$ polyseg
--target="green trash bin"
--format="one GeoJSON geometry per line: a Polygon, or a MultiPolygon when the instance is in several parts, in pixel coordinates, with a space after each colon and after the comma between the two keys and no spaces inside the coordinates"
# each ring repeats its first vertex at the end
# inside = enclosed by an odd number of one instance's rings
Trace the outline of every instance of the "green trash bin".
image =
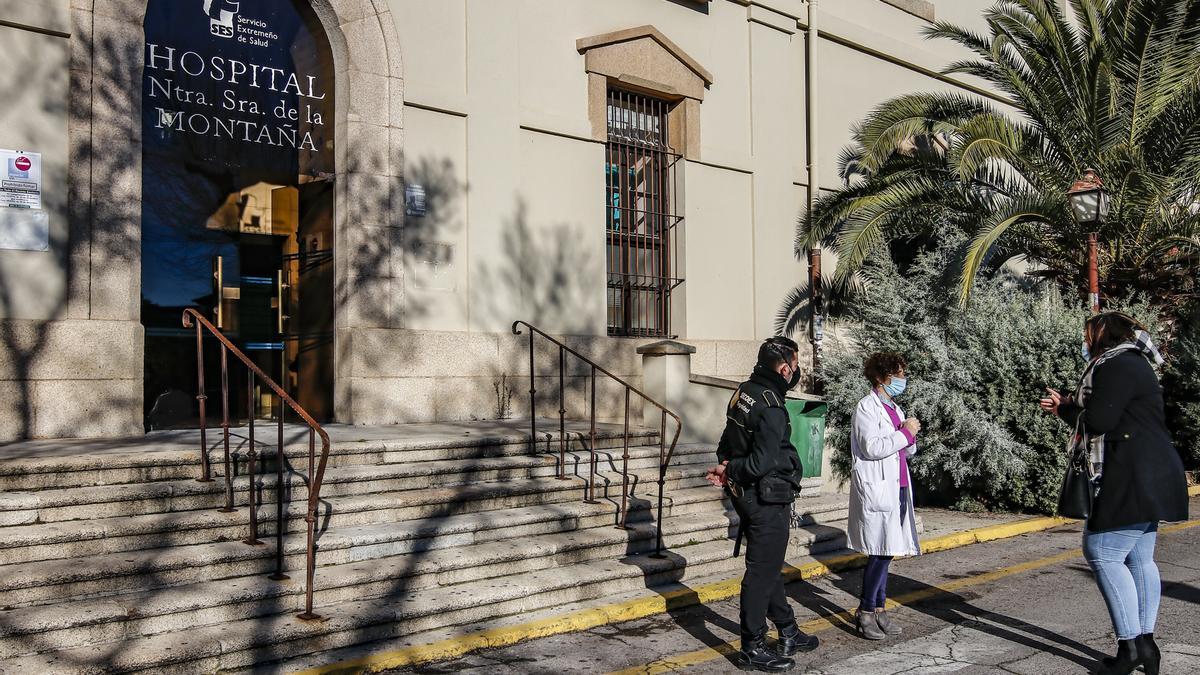
{"type": "Polygon", "coordinates": [[[787,399],[785,403],[791,423],[791,441],[796,448],[803,468],[803,477],[808,478],[821,476],[824,442],[825,418],[828,408],[828,404],[820,400],[787,399]]]}

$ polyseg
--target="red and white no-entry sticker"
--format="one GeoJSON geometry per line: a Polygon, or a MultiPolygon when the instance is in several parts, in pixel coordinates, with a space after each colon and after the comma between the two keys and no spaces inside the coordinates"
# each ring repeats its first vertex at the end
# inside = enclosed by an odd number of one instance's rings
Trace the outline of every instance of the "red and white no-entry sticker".
{"type": "Polygon", "coordinates": [[[31,160],[27,157],[23,156],[19,156],[14,159],[14,164],[17,169],[23,171],[27,171],[31,168],[32,164],[31,160]]]}

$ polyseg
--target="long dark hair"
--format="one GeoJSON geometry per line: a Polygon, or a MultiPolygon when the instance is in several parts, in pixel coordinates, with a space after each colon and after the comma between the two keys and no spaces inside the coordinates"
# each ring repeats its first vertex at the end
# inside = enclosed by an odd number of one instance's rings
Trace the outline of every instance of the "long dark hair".
{"type": "Polygon", "coordinates": [[[1088,318],[1085,323],[1085,336],[1090,328],[1092,343],[1090,347],[1092,354],[1099,355],[1121,344],[1134,341],[1136,331],[1146,330],[1144,326],[1134,318],[1126,313],[1113,311],[1101,313],[1088,318]]]}

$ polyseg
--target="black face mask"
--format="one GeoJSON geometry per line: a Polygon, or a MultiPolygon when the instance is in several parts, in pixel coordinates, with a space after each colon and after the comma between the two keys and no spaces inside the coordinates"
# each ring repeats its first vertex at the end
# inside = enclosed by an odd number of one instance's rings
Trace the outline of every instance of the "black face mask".
{"type": "Polygon", "coordinates": [[[793,370],[792,375],[788,383],[788,389],[794,389],[800,382],[802,377],[798,367],[791,369],[793,370]]]}

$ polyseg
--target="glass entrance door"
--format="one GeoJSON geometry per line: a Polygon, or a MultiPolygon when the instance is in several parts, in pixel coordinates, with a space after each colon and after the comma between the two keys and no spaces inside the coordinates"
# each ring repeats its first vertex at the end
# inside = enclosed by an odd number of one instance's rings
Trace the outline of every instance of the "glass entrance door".
{"type": "MultiPolygon", "coordinates": [[[[194,305],[226,336],[318,420],[332,416],[333,299],[332,188],[328,181],[309,181],[299,186],[283,186],[261,183],[229,195],[208,221],[204,235],[169,228],[143,243],[150,255],[143,266],[145,280],[143,318],[146,325],[148,429],[196,425],[194,394],[179,384],[195,381],[195,337],[193,331],[181,328],[182,308],[194,305]]],[[[228,382],[233,420],[243,420],[247,414],[268,418],[278,413],[270,390],[245,391],[245,380],[228,382]]],[[[222,395],[219,347],[211,340],[205,354],[207,395],[216,402],[222,395]]],[[[233,367],[227,376],[241,378],[241,369],[233,367]]],[[[213,416],[222,414],[218,405],[207,407],[213,416]]]]}
{"type": "MultiPolygon", "coordinates": [[[[333,417],[333,193],[329,179],[334,173],[334,66],[328,40],[309,0],[256,0],[252,3],[146,0],[142,93],[142,322],[145,328],[145,417],[148,430],[198,424],[195,332],[182,328],[182,310],[195,308],[320,421],[333,417]]],[[[279,414],[270,391],[246,391],[245,369],[230,362],[228,387],[231,421],[279,414]]],[[[207,412],[221,416],[222,387],[220,350],[214,339],[205,340],[207,412]]]]}

